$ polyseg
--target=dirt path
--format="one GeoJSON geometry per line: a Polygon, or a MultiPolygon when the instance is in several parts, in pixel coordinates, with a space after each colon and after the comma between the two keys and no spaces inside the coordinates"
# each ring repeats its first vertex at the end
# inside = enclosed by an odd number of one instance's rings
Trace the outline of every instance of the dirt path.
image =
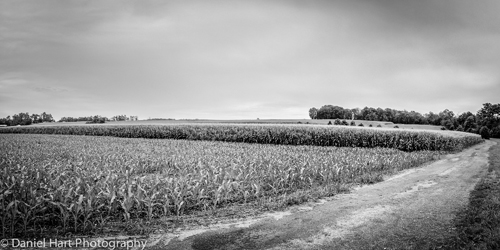
{"type": "Polygon", "coordinates": [[[469,193],[480,178],[486,173],[488,161],[488,148],[496,142],[488,141],[455,154],[446,155],[440,160],[419,168],[407,170],[382,182],[360,188],[349,194],[339,195],[321,203],[292,208],[287,212],[249,221],[245,224],[221,225],[215,226],[213,230],[202,229],[171,235],[159,235],[151,237],[147,249],[299,249],[425,249],[441,242],[454,234],[453,219],[457,210],[467,205],[469,193]]]}

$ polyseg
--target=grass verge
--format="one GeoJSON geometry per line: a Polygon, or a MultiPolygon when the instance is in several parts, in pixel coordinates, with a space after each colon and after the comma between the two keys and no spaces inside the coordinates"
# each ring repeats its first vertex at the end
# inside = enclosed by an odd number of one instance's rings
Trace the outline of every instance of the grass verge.
{"type": "Polygon", "coordinates": [[[478,182],[471,194],[468,207],[461,211],[457,216],[456,222],[457,236],[453,241],[446,246],[440,248],[451,249],[500,249],[500,140],[494,139],[498,143],[490,148],[489,165],[488,174],[478,182]]]}

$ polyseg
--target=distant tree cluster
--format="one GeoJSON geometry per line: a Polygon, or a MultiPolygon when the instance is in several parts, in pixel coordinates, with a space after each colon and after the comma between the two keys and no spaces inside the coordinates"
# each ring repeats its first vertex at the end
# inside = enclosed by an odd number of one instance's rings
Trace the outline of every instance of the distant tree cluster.
{"type": "Polygon", "coordinates": [[[101,117],[100,115],[96,115],[91,117],[91,120],[87,121],[86,124],[103,123],[110,120],[106,117],[101,117]]]}
{"type": "Polygon", "coordinates": [[[442,129],[462,131],[467,132],[481,134],[484,138],[488,137],[500,138],[500,104],[485,103],[481,109],[475,114],[469,112],[465,112],[457,116],[451,111],[446,109],[436,114],[432,112],[423,115],[414,111],[398,110],[366,107],[362,109],[346,109],[340,106],[326,105],[322,106],[319,110],[313,107],[309,111],[309,115],[311,119],[349,119],[379,121],[384,121],[402,124],[425,124],[442,126],[442,129]]]}
{"type": "MultiPolygon", "coordinates": [[[[378,108],[366,107],[362,109],[357,108],[349,109],[338,106],[328,105],[324,105],[319,110],[315,108],[310,108],[309,113],[311,119],[349,119],[377,121],[384,121],[396,123],[411,124],[429,124],[427,117],[432,117],[433,121],[437,126],[441,121],[438,116],[438,120],[434,120],[436,115],[431,112],[429,114],[423,115],[414,111],[398,110],[387,108],[386,109],[378,108]]],[[[442,112],[443,119],[450,111],[446,110],[442,112]]]]}
{"type": "Polygon", "coordinates": [[[126,115],[116,115],[111,118],[112,121],[136,121],[138,120],[138,116],[131,116],[127,117],[126,115]]]}
{"type": "Polygon", "coordinates": [[[52,115],[45,112],[41,114],[34,114],[30,115],[28,114],[30,113],[27,112],[23,113],[15,114],[11,117],[12,116],[8,116],[5,118],[0,118],[0,124],[3,125],[11,126],[24,125],[28,125],[45,122],[54,122],[52,115]]]}
{"type": "Polygon", "coordinates": [[[136,121],[138,120],[138,116],[131,116],[127,117],[126,115],[121,115],[113,116],[111,119],[107,117],[105,117],[98,115],[93,115],[95,116],[81,117],[77,117],[79,118],[73,117],[63,117],[57,122],[79,122],[84,121],[88,123],[104,123],[110,121],[136,121]]]}
{"type": "Polygon", "coordinates": [[[108,121],[110,120],[106,117],[104,117],[97,115],[93,116],[83,117],[63,117],[57,122],[80,122],[84,121],[87,122],[91,122],[96,120],[96,117],[99,117],[100,119],[104,119],[104,121],[108,121]]]}

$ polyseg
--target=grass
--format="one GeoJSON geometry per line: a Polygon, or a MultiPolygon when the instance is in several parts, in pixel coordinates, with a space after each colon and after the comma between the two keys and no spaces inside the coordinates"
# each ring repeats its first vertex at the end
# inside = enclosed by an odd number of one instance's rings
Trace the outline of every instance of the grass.
{"type": "Polygon", "coordinates": [[[392,126],[397,126],[402,129],[412,129],[429,130],[442,130],[440,129],[444,126],[431,125],[425,124],[395,124],[392,126]]]}
{"type": "Polygon", "coordinates": [[[456,226],[458,234],[456,238],[452,240],[446,245],[439,248],[446,249],[500,249],[500,140],[496,139],[497,144],[490,147],[489,165],[488,174],[480,180],[471,193],[468,207],[460,212],[457,216],[456,222],[456,226]]]}

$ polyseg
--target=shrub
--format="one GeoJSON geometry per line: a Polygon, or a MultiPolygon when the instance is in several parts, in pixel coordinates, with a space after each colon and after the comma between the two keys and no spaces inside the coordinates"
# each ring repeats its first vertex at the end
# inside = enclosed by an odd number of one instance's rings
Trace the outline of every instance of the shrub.
{"type": "Polygon", "coordinates": [[[346,120],[342,120],[342,125],[348,126],[349,124],[346,120]]]}
{"type": "Polygon", "coordinates": [[[397,126],[397,125],[393,127],[395,128],[400,128],[397,126]]]}
{"type": "Polygon", "coordinates": [[[341,122],[338,118],[334,121],[334,125],[341,125],[341,122]]]}
{"type": "Polygon", "coordinates": [[[444,127],[439,128],[442,130],[446,130],[446,128],[444,127]]]}
{"type": "Polygon", "coordinates": [[[332,125],[331,121],[329,121],[327,125],[332,125]]]}
{"type": "Polygon", "coordinates": [[[364,126],[361,122],[358,126],[363,127],[364,126]]]}
{"type": "Polygon", "coordinates": [[[488,128],[489,127],[483,126],[479,131],[480,134],[483,139],[490,139],[490,132],[488,128]]]}
{"type": "Polygon", "coordinates": [[[382,127],[379,123],[377,126],[378,127],[382,127]]]}
{"type": "Polygon", "coordinates": [[[456,131],[464,131],[463,127],[460,125],[456,128],[456,131]]]}
{"type": "Polygon", "coordinates": [[[490,137],[495,138],[500,138],[500,125],[498,126],[497,126],[493,128],[492,129],[490,132],[490,137]]]}
{"type": "Polygon", "coordinates": [[[351,121],[350,125],[352,126],[356,126],[356,123],[353,121],[351,121]]]}
{"type": "Polygon", "coordinates": [[[371,124],[369,124],[369,127],[373,127],[373,125],[371,124]]]}

